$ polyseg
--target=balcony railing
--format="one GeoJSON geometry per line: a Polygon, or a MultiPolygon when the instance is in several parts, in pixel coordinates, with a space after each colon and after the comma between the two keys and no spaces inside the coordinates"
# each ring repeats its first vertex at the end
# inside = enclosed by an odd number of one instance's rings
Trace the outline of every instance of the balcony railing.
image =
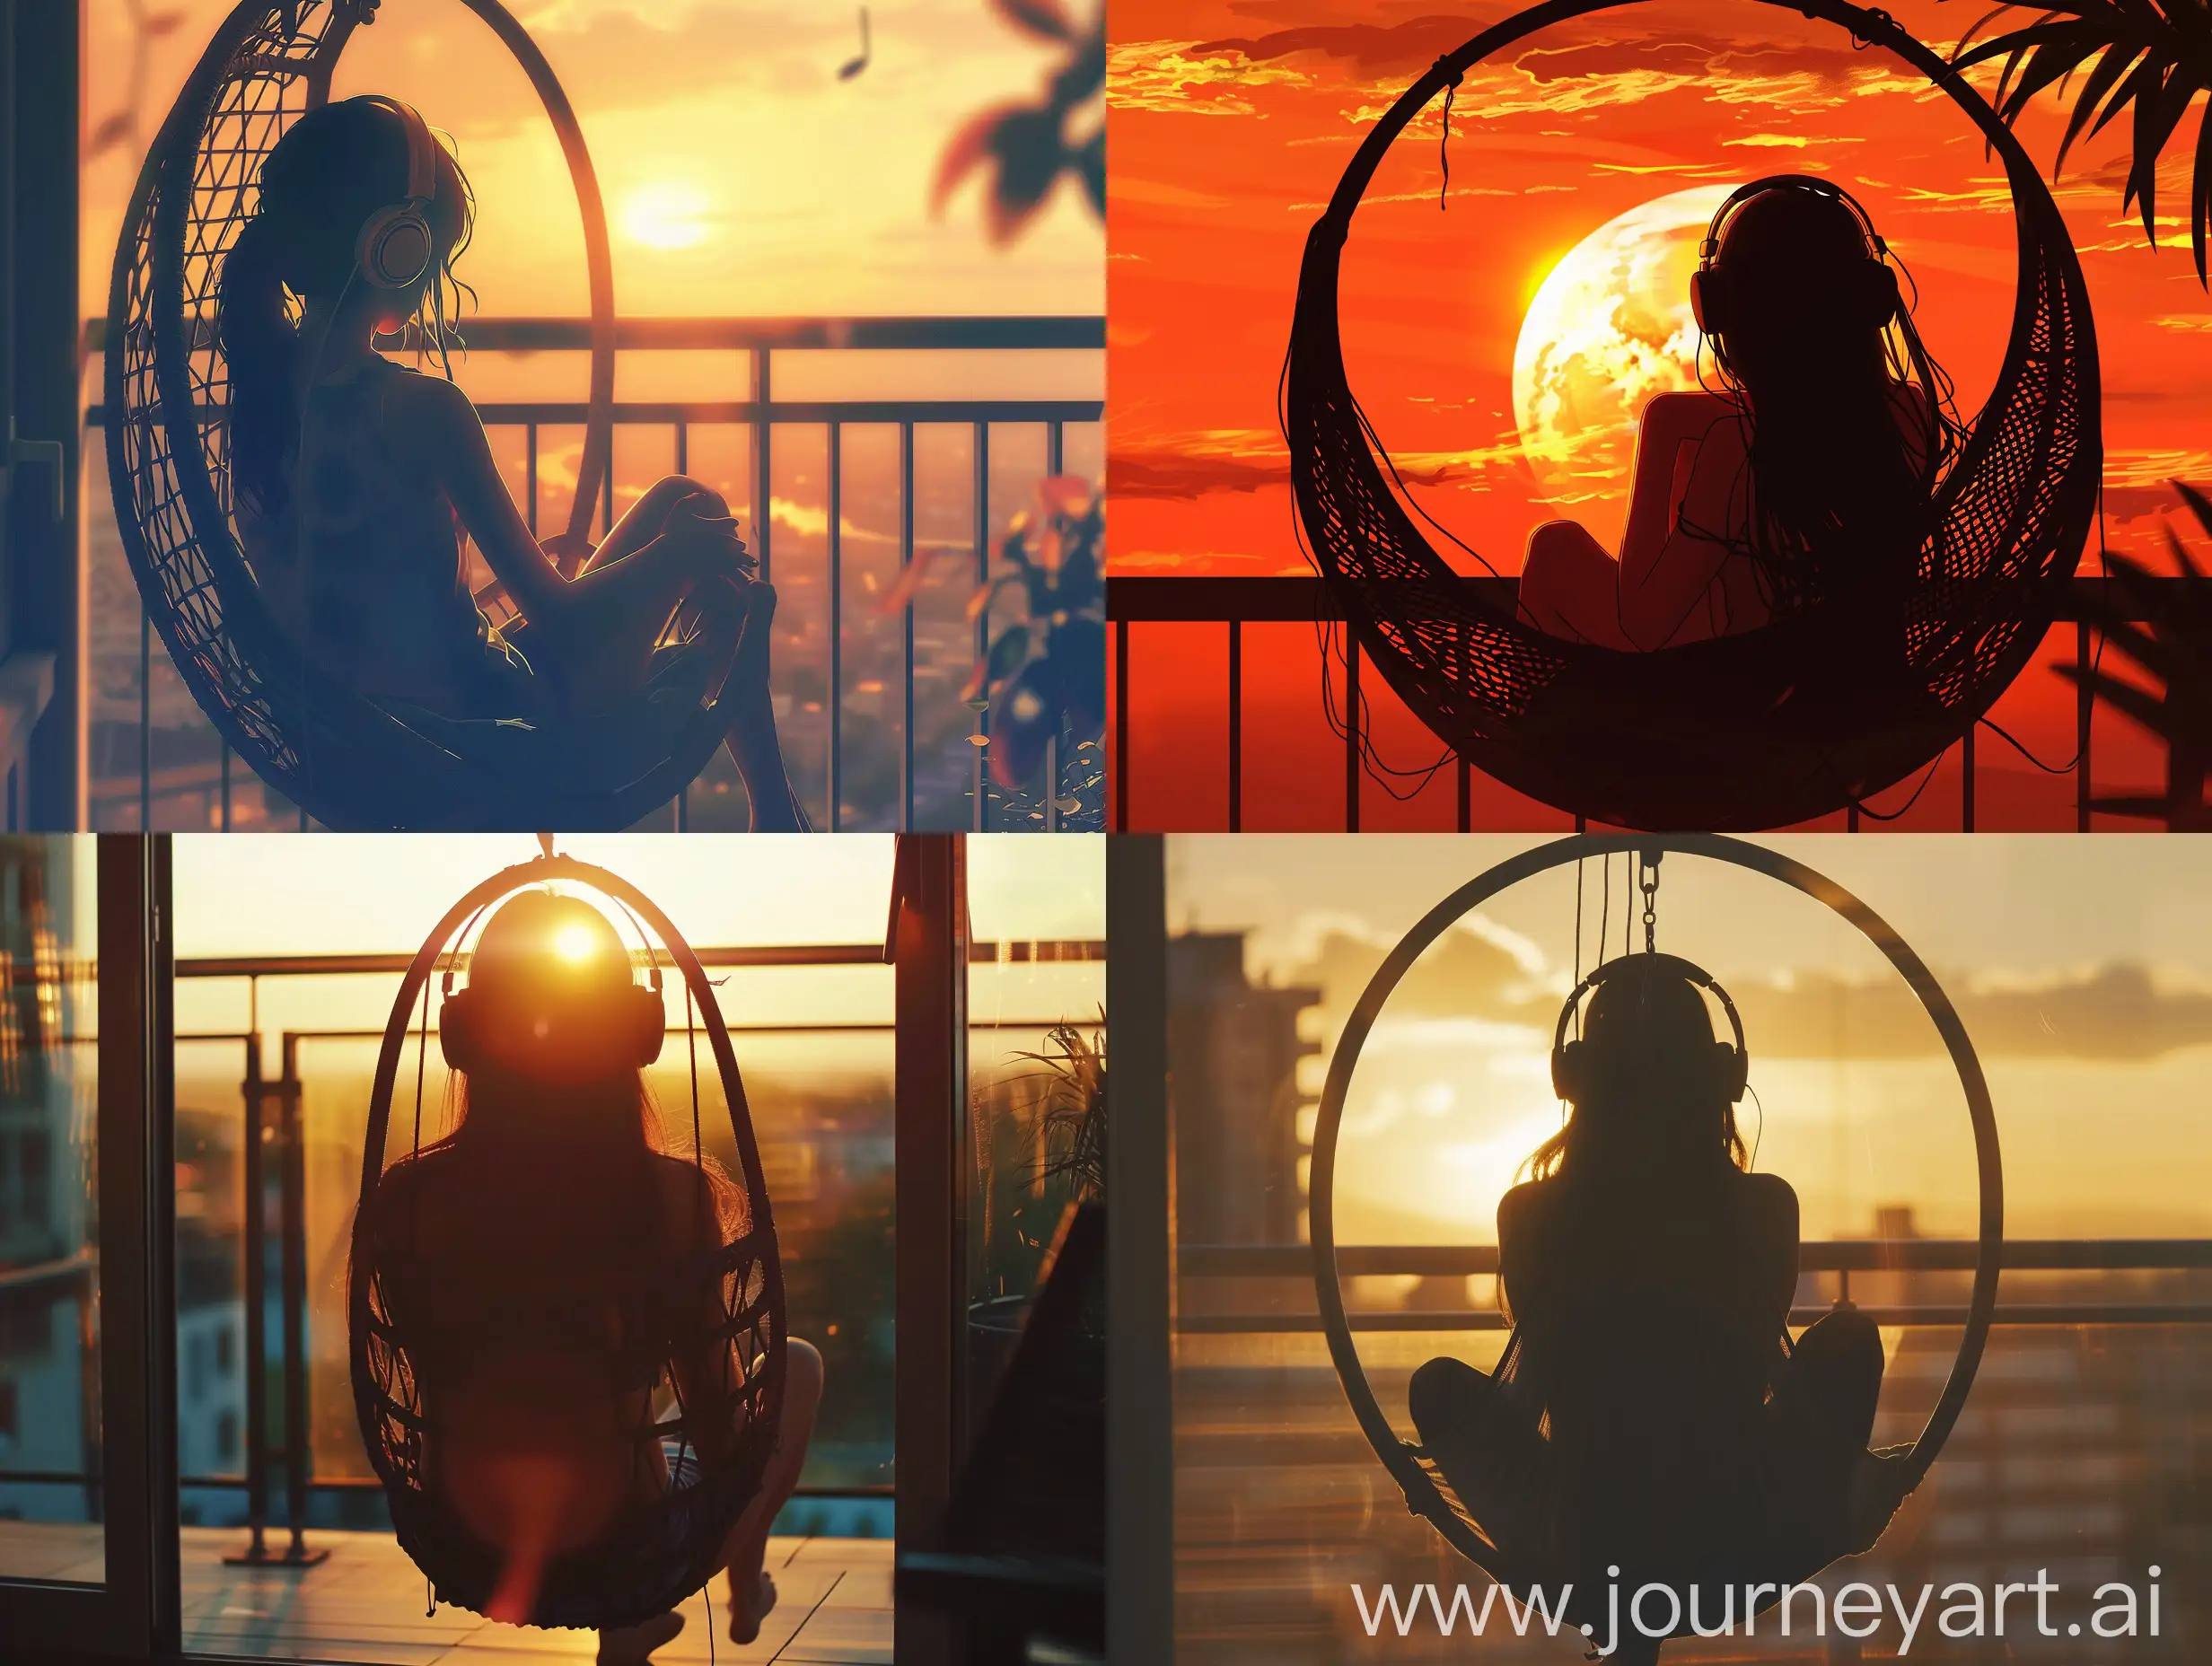
{"type": "MultiPolygon", "coordinates": [[[[617,329],[619,354],[742,355],[742,398],[619,400],[615,455],[593,522],[603,532],[621,497],[668,470],[637,461],[643,442],[657,436],[673,472],[714,472],[699,463],[715,442],[743,430],[742,488],[730,493],[764,578],[821,584],[821,602],[802,613],[794,588],[785,590],[776,646],[778,689],[800,688],[779,708],[787,767],[821,828],[1058,830],[1070,815],[1102,826],[1105,771],[1096,744],[1068,737],[1018,791],[993,783],[988,717],[958,699],[959,686],[988,651],[995,619],[988,609],[967,616],[970,591],[987,577],[996,543],[1045,474],[1102,470],[1102,399],[1069,385],[1098,379],[1053,362],[1022,381],[1067,389],[1044,397],[778,397],[778,355],[888,353],[949,357],[974,386],[1013,355],[1102,353],[1105,320],[1098,317],[1017,317],[622,319],[617,329]],[[900,569],[938,555],[946,575],[873,630],[865,611],[882,585],[873,570],[855,577],[847,539],[868,535],[900,569]],[[847,430],[896,434],[886,488],[856,492],[847,430]],[[819,434],[820,481],[777,478],[794,430],[819,434]],[[917,442],[964,439],[966,455],[956,469],[917,458],[917,442]],[[961,523],[959,536],[917,530],[917,504],[943,524],[961,523]],[[819,513],[821,531],[794,530],[819,513]],[[855,667],[861,650],[883,664],[855,667]]],[[[176,677],[143,609],[136,624],[135,721],[115,715],[113,691],[131,647],[100,598],[122,595],[121,555],[95,522],[92,802],[94,827],[202,829],[306,822],[304,812],[264,791],[196,710],[183,727],[157,723],[155,685],[176,677]]],[[[587,408],[580,399],[484,400],[478,407],[532,530],[554,530],[540,451],[549,430],[581,430],[587,408]]],[[[480,318],[464,327],[471,354],[583,353],[589,325],[575,319],[480,318]]],[[[653,824],[679,829],[736,825],[742,795],[724,757],[653,824]]],[[[102,464],[92,465],[88,487],[99,518],[109,515],[102,464]]],[[[86,329],[89,349],[100,351],[105,330],[97,320],[86,329]]],[[[93,443],[104,413],[96,401],[85,410],[93,443]]]]}
{"type": "MultiPolygon", "coordinates": [[[[2009,1274],[2094,1273],[2188,1273],[2212,1270],[2212,1239],[2156,1240],[2007,1240],[1999,1264],[2009,1274]]],[[[1918,1239],[1810,1241],[1798,1248],[1800,1278],[1827,1279],[1834,1301],[1854,1301],[1853,1275],[1881,1275],[1970,1273],[1976,1266],[1978,1247],[1971,1240],[1918,1239]]],[[[2000,1294],[1993,1322],[2005,1325],[2212,1324],[2212,1301],[2010,1301],[2000,1294]]],[[[1499,1270],[1497,1245],[1470,1246],[1339,1246],[1336,1257],[1339,1277],[1408,1276],[1445,1278],[1495,1277],[1499,1270]]],[[[1181,1280],[1256,1279],[1312,1281],[1313,1251],[1303,1245],[1189,1245],[1178,1251],[1181,1280]]],[[[1510,1320],[1498,1307],[1461,1306],[1351,1310],[1346,1317],[1352,1330],[1468,1332],[1509,1328],[1510,1320]]],[[[1177,1328],[1184,1334],[1292,1334],[1321,1330],[1319,1312],[1294,1309],[1278,1312],[1180,1312],[1177,1328]]],[[[1956,1326],[1967,1319],[1963,1302],[1874,1301],[1854,1303],[1877,1323],[1885,1326],[1956,1326]]],[[[1800,1302],[1789,1315],[1792,1325],[1810,1325],[1829,1310],[1822,1303],[1800,1302]]]]}
{"type": "MultiPolygon", "coordinates": [[[[381,1487],[364,1466],[347,1474],[329,1435],[353,1459],[350,1400],[339,1407],[315,1367],[328,1354],[311,1346],[338,1285],[325,1275],[343,1243],[359,1150],[335,1153],[309,1128],[309,1099],[367,1087],[365,1072],[315,1068],[316,1048],[372,1049],[383,1030],[338,1025],[268,1030],[262,1018],[266,982],[294,990],[343,978],[399,978],[412,962],[408,953],[340,953],[180,958],[173,968],[180,983],[243,982],[245,1025],[178,1030],[178,1104],[195,1101],[204,1119],[206,1092],[234,1091],[238,1192],[236,1235],[218,1234],[215,1281],[235,1291],[242,1328],[234,1385],[242,1402],[241,1464],[234,1469],[195,1465],[188,1432],[181,1487],[245,1496],[245,1521],[257,1561],[304,1564],[312,1500],[329,1501],[350,1525],[373,1525],[379,1516],[381,1487]],[[334,1200],[315,1180],[336,1158],[344,1197],[334,1200]],[[272,1527],[289,1537],[289,1548],[263,1545],[272,1527]]],[[[874,996],[848,996],[848,1011],[817,1022],[727,1022],[747,1068],[771,1189],[784,1155],[761,1113],[777,1078],[759,1069],[761,1044],[786,1041],[843,1042],[835,1074],[856,1078],[870,1067],[856,1055],[864,1042],[882,1044],[881,1101],[859,1139],[888,1158],[892,1136],[891,966],[882,943],[697,948],[698,961],[720,980],[742,969],[878,969],[885,982],[874,996]]],[[[0,1294],[44,1293],[90,1308],[97,1294],[98,1258],[89,1251],[58,1261],[0,1272],[0,1294]]],[[[976,966],[1104,965],[1106,943],[1096,938],[970,943],[968,959],[976,966]]],[[[81,1489],[86,1519],[97,1519],[102,1478],[90,1466],[0,1466],[0,1487],[81,1489]]],[[[996,1051],[1031,1046],[1061,1015],[1013,1013],[970,1022],[970,1055],[987,1032],[996,1051]]],[[[892,1485],[809,1478],[797,1491],[801,1500],[878,1501],[885,1533],[892,1485]]],[[[809,1313],[806,1322],[855,1338],[880,1333],[892,1318],[888,1311],[809,1313]]],[[[887,1363],[879,1365],[882,1381],[857,1399],[882,1408],[884,1424],[871,1442],[890,1462],[891,1386],[887,1363]]],[[[207,1291],[191,1292],[201,1268],[180,1244],[180,1319],[208,1308],[207,1291]]],[[[788,1274],[807,1255],[803,1212],[778,1208],[788,1274]]],[[[895,1253],[886,1196],[881,1242],[869,1250],[888,1268],[895,1253]]],[[[672,1026],[672,1049],[705,1030],[672,1026]]],[[[200,1161],[180,1154],[180,1191],[200,1161]]],[[[869,1282],[876,1296],[888,1297],[889,1276],[869,1282]]],[[[96,1049],[97,1037],[78,1036],[70,1044],[96,1049]]]]}
{"type": "MultiPolygon", "coordinates": [[[[1418,731],[1418,723],[1371,670],[1356,640],[1345,640],[1341,661],[1326,665],[1318,635],[1323,627],[1342,628],[1343,611],[1318,577],[1115,577],[1110,583],[1114,726],[1111,737],[1112,820],[1117,830],[1244,830],[1253,797],[1247,784],[1247,758],[1300,749],[1299,788],[1324,803],[1341,794],[1343,829],[1361,829],[1363,795],[1363,750],[1374,740],[1378,711],[1418,731]],[[1304,626],[1306,632],[1270,631],[1262,651],[1327,701],[1329,722],[1339,736],[1326,751],[1308,736],[1255,731],[1249,718],[1248,626],[1304,626]],[[1194,662],[1223,665],[1218,696],[1191,692],[1194,662]],[[1146,655],[1146,643],[1168,640],[1163,627],[1221,627],[1200,638],[1185,630],[1174,636],[1172,659],[1146,655]],[[1161,741],[1170,733],[1187,758],[1194,749],[1201,760],[1170,769],[1161,741]],[[1225,815],[1194,809],[1193,785],[1199,799],[1225,803],[1225,815]],[[1191,737],[1225,730],[1219,744],[1191,737]],[[1159,715],[1172,701],[1179,703],[1173,720],[1159,715]],[[1161,687],[1172,675],[1175,693],[1161,687]]],[[[2086,690],[2073,695],[2073,734],[2043,745],[2061,761],[2032,760],[2041,774],[2067,778],[2071,805],[2043,817],[2051,830],[2090,830],[2094,800],[2116,789],[2094,776],[2102,722],[2086,690]]],[[[1931,767],[1930,776],[1955,776],[1960,830],[1976,831],[1991,769],[2012,749],[1984,722],[1931,767]]],[[[2107,581],[2083,577],[2050,640],[2071,647],[2080,663],[2095,663],[2103,651],[2102,634],[2091,624],[2108,602],[2107,581]]],[[[1474,830],[1478,785],[1490,779],[1455,758],[1444,766],[1454,803],[1450,823],[1435,811],[1436,829],[1474,830]]],[[[1877,809],[1848,808],[1839,820],[1847,831],[1896,814],[1896,801],[1917,790],[1909,783],[1892,790],[1877,809]]],[[[1469,577],[1466,586],[1509,606],[1515,580],[1469,577]]],[[[1260,820],[1272,825],[1284,818],[1280,805],[1266,804],[1260,820]]],[[[1311,804],[1294,811],[1298,827],[1315,825],[1311,804]]],[[[2153,584],[2168,592],[2187,581],[2163,578],[2153,584]]],[[[1441,750],[1422,730],[1426,757],[1441,750]]],[[[2133,780],[2121,792],[2141,794],[2144,783],[2133,780]]],[[[2023,678],[2049,674],[2032,665],[2023,678]]]]}

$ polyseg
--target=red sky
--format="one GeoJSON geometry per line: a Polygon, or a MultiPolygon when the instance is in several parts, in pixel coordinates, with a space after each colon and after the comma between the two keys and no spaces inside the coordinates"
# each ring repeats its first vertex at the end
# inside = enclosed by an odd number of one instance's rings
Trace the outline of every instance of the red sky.
{"type": "MultiPolygon", "coordinates": [[[[1553,515],[1519,451],[1510,400],[1513,347],[1528,300],[1562,254],[1600,224],[1642,202],[1690,187],[1786,171],[1825,174],[1858,194],[1918,283],[1921,334],[1957,381],[1962,414],[1979,408],[2001,357],[2013,301],[2014,234],[2002,171],[1952,103],[1900,66],[1786,9],[1713,0],[1658,0],[1554,30],[1470,75],[1453,101],[1449,211],[1438,212],[1440,105],[1426,111],[1391,153],[1355,221],[1344,263],[1342,327],[1352,384],[1392,454],[1432,476],[1421,504],[1504,571],[1515,569],[1529,526],[1553,515]]],[[[1114,571],[1125,574],[1304,573],[1274,402],[1304,238],[1366,127],[1430,62],[1515,8],[1321,0],[1117,0],[1110,96],[1110,441],[1116,501],[1114,571]]],[[[2076,153],[2058,194],[2087,271],[2103,360],[2108,523],[2115,548],[2146,550],[2172,499],[2168,478],[2212,481],[2212,307],[2197,284],[2179,215],[2195,123],[2184,123],[2164,175],[2159,250],[2120,205],[2126,121],[2076,153]]],[[[1131,825],[1218,825],[1220,627],[1168,627],[1137,632],[1131,825]]],[[[1321,769],[1326,803],[1277,810],[1286,825],[1342,824],[1341,755],[1321,722],[1309,633],[1288,627],[1280,649],[1246,646],[1255,705],[1247,729],[1247,792],[1266,794],[1272,753],[1289,784],[1321,769]]],[[[2071,690],[2037,667],[1999,711],[2046,758],[2071,752],[2071,690]]],[[[1940,52],[1981,13],[1978,4],[1908,0],[1895,14],[1940,52]]],[[[2098,782],[2147,781],[2155,760],[2100,723],[2098,782]]],[[[2026,823],[2071,826],[2070,782],[2030,788],[2026,823]]],[[[2031,153],[2047,167],[2058,130],[2050,100],[2025,128],[2031,153]]],[[[1384,751],[1403,764],[1433,755],[1435,744],[1408,722],[1384,751]]],[[[1938,780],[1922,809],[1956,827],[1957,788],[1938,780]]],[[[1448,784],[1406,819],[1449,825],[1448,784]]]]}

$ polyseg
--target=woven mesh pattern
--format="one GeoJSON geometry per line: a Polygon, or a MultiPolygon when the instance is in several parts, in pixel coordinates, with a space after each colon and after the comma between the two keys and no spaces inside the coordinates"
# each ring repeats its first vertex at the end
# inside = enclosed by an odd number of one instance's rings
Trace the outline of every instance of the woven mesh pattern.
{"type": "Polygon", "coordinates": [[[348,0],[282,0],[238,7],[216,33],[171,112],[138,179],[119,244],[110,288],[105,393],[110,484],[121,539],[144,604],[189,689],[227,742],[264,781],[331,828],[621,829],[665,804],[706,766],[726,727],[704,708],[664,758],[640,758],[636,778],[616,790],[494,779],[303,662],[269,615],[236,536],[229,455],[229,375],[216,337],[216,301],[224,260],[257,206],[259,167],[293,121],[325,101],[330,76],[357,20],[348,0]]]}
{"type": "MultiPolygon", "coordinates": [[[[683,1407],[639,1434],[685,1450],[695,1462],[675,1466],[686,1484],[672,1486],[657,1504],[619,1517],[598,1541],[551,1561],[531,1620],[544,1627],[598,1627],[635,1624],[673,1609],[703,1587],[720,1565],[723,1547],[738,1517],[759,1492],[778,1434],[786,1355],[784,1302],[773,1232],[743,1232],[722,1245],[712,1261],[724,1297],[719,1332],[700,1331],[672,1339],[667,1353],[706,1352],[720,1343],[726,1380],[715,1405],[683,1407]],[[701,1458],[697,1419],[706,1415],[722,1426],[712,1462],[701,1458]]],[[[382,1269],[366,1257],[355,1267],[352,1323],[357,1404],[372,1463],[382,1482],[399,1546],[433,1581],[440,1601],[482,1612],[499,1582],[499,1551],[475,1536],[430,1486],[425,1470],[426,1422],[418,1369],[384,1295],[382,1269]],[[372,1388],[365,1400],[359,1391],[364,1376],[372,1388]]],[[[663,1361],[655,1390],[673,1391],[673,1366],[663,1361]]]]}
{"type": "MultiPolygon", "coordinates": [[[[779,1437],[788,1357],[786,1312],[778,1246],[745,1090],[711,986],[663,916],[653,919],[682,973],[698,1020],[689,1025],[693,1162],[701,1163],[698,1034],[708,1036],[730,1118],[737,1164],[712,1188],[700,1171],[700,1197],[718,1192],[719,1205],[701,1215],[696,1251],[651,1290],[623,1298],[613,1376],[642,1399],[635,1451],[646,1462],[656,1443],[670,1453],[671,1485],[613,1520],[596,1541],[550,1559],[535,1600],[533,1625],[591,1628],[633,1625],[670,1610],[707,1583],[739,1515],[759,1494],[779,1437]],[[715,1373],[707,1404],[686,1405],[677,1363],[715,1373]],[[719,1290],[715,1319],[684,1293],[719,1290]]],[[[352,1236],[347,1301],[350,1371],[356,1418],[372,1466],[382,1485],[399,1545],[432,1581],[439,1600],[481,1613],[500,1583],[502,1552],[475,1534],[438,1489],[426,1460],[438,1438],[424,1389],[436,1339],[408,1329],[409,1309],[391,1293],[452,1276],[415,1250],[406,1185],[452,1153],[422,1145],[423,1075],[417,1069],[409,1154],[384,1169],[400,1045],[434,959],[450,967],[465,957],[453,948],[488,901],[464,916],[458,908],[417,960],[387,1030],[364,1137],[364,1179],[352,1236]],[[404,1250],[399,1267],[381,1258],[404,1250]]],[[[607,1294],[563,1289],[500,1293],[483,1327],[528,1312],[533,1337],[555,1333],[573,1340],[578,1355],[597,1357],[607,1332],[607,1294]]],[[[506,894],[517,875],[533,882],[541,875],[515,868],[481,887],[478,895],[506,894]]],[[[434,1047],[426,997],[415,1044],[434,1047]]]]}
{"type": "MultiPolygon", "coordinates": [[[[1892,26],[1876,37],[1942,83],[2005,155],[2020,250],[2019,288],[2006,358],[1994,391],[1937,487],[1935,530],[1921,550],[1908,609],[1902,680],[1876,693],[1866,668],[1897,648],[1841,638],[1850,629],[1815,604],[1780,625],[1711,643],[1633,655],[1549,636],[1470,592],[1417,527],[1348,385],[1339,332],[1338,269],[1354,200],[1334,204],[1308,238],[1286,379],[1285,421],[1299,513],[1312,557],[1379,669],[1408,706],[1474,767],[1559,808],[1636,827],[1766,828],[1830,812],[1910,775],[1962,736],[2020,671],[2047,629],[2088,535],[2101,470],[2097,359],[2087,294],[2062,219],[2028,159],[1974,92],[1892,26]]],[[[1875,15],[1817,3],[1812,11],[1875,31],[1875,15]]],[[[1436,70],[1402,100],[1426,104],[1436,70]]],[[[1475,62],[1455,54],[1439,70],[1475,62]]]]}
{"type": "Polygon", "coordinates": [[[319,0],[267,7],[259,18],[233,18],[179,101],[138,184],[118,251],[108,339],[109,444],[118,522],[136,579],[182,677],[231,742],[273,786],[294,794],[300,760],[277,716],[277,697],[228,627],[226,602],[252,583],[231,527],[227,370],[215,339],[215,298],[223,259],[258,204],[258,165],[291,122],[320,101],[319,66],[347,31],[319,0]]]}

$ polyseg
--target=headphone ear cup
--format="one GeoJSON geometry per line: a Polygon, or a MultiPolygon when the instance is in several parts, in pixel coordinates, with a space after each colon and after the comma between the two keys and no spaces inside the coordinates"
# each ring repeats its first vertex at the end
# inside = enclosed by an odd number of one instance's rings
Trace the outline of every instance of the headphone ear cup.
{"type": "Polygon", "coordinates": [[[1865,276],[1861,302],[1863,320],[1869,328],[1884,328],[1902,311],[1902,299],[1895,269],[1878,260],[1869,259],[1865,264],[1865,276]]]}
{"type": "Polygon", "coordinates": [[[364,278],[375,288],[402,291],[421,281],[429,271],[435,248],[430,229],[418,206],[411,201],[379,210],[364,222],[356,242],[356,259],[364,278]]]}
{"type": "Polygon", "coordinates": [[[1572,1103],[1579,1103],[1583,1096],[1587,1057],[1586,1043],[1577,1039],[1554,1049],[1551,1060],[1551,1075],[1556,1097],[1572,1103]]]}
{"type": "Polygon", "coordinates": [[[1690,282],[1690,301],[1694,319],[1700,331],[1708,336],[1717,334],[1725,328],[1726,283],[1724,276],[1716,267],[1704,267],[1693,274],[1690,282]]]}
{"type": "Polygon", "coordinates": [[[1728,1041],[1716,1041],[1714,1045],[1716,1078],[1730,1104],[1740,1101],[1748,1087],[1748,1055],[1728,1041]]]}
{"type": "Polygon", "coordinates": [[[438,1032],[443,1057],[449,1069],[467,1074],[476,1072],[482,1057],[477,1022],[477,1003],[465,989],[445,996],[439,1008],[438,1032]]]}
{"type": "Polygon", "coordinates": [[[633,1039],[631,1056],[636,1068],[643,1070],[656,1062],[664,1046],[667,1023],[662,995],[658,990],[642,986],[632,986],[627,997],[630,1006],[630,1019],[633,1039]]]}

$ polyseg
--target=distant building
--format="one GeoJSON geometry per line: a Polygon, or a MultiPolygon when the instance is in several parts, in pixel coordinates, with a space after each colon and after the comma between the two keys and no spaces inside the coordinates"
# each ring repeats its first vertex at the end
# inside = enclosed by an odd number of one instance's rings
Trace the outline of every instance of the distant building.
{"type": "Polygon", "coordinates": [[[1175,1131],[1177,1223],[1181,1243],[1293,1244],[1304,1239],[1303,1162],[1309,1150],[1303,1112],[1313,1100],[1298,1090],[1297,1061],[1320,1052],[1319,1043],[1300,1039],[1299,1013],[1320,1004],[1318,987],[1254,986],[1246,974],[1242,933],[1189,933],[1171,939],[1168,950],[1169,1057],[1175,1131]]]}

